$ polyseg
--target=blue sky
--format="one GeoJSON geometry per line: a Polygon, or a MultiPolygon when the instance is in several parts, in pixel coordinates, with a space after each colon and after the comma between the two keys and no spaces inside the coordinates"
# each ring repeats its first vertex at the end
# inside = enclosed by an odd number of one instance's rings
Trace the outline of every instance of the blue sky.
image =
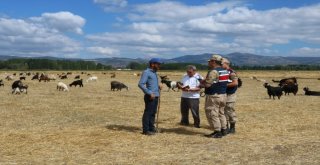
{"type": "Polygon", "coordinates": [[[310,0],[299,1],[285,0],[210,1],[190,0],[171,1],[141,0],[132,1],[126,0],[16,0],[1,0],[0,5],[0,55],[73,57],[78,58],[114,57],[146,58],[157,57],[170,58],[190,54],[215,53],[226,54],[234,52],[250,53],[273,56],[305,56],[320,57],[320,1],[310,0]]]}

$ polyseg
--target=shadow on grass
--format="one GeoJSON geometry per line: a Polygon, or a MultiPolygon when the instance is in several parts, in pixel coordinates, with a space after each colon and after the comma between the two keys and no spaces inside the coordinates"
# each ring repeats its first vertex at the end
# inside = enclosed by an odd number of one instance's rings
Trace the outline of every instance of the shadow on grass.
{"type": "MultiPolygon", "coordinates": [[[[190,130],[187,129],[182,127],[177,127],[179,128],[159,128],[160,133],[171,133],[185,135],[202,135],[203,133],[198,132],[190,130]]],[[[137,133],[135,132],[140,132],[142,131],[141,127],[132,126],[118,125],[114,124],[112,125],[108,125],[104,127],[110,130],[123,131],[137,133]]]]}
{"type": "Polygon", "coordinates": [[[161,132],[164,133],[172,133],[184,135],[201,135],[204,133],[197,132],[190,130],[187,129],[183,127],[178,127],[180,128],[160,128],[161,132]]]}
{"type": "Polygon", "coordinates": [[[108,125],[104,127],[111,130],[123,131],[132,132],[137,132],[141,131],[141,128],[139,127],[132,126],[118,125],[114,124],[112,125],[108,125]]]}

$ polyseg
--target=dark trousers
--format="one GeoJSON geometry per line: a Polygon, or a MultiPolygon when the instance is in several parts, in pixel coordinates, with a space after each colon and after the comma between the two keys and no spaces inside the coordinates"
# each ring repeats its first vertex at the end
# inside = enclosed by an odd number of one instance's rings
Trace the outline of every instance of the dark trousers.
{"type": "Polygon", "coordinates": [[[158,103],[158,97],[152,100],[150,99],[150,95],[146,95],[144,96],[145,108],[144,113],[142,119],[143,132],[146,132],[151,131],[151,132],[155,131],[155,125],[154,127],[155,120],[155,116],[157,111],[158,103]]]}
{"type": "Polygon", "coordinates": [[[181,124],[188,125],[189,123],[189,109],[191,109],[191,111],[194,121],[194,126],[200,126],[199,106],[199,102],[200,103],[198,98],[181,98],[181,102],[180,107],[182,119],[181,117],[181,124]]]}

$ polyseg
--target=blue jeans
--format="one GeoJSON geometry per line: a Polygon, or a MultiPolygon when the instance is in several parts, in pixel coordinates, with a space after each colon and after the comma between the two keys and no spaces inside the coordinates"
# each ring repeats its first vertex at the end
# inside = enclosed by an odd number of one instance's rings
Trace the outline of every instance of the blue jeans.
{"type": "Polygon", "coordinates": [[[155,125],[154,127],[155,120],[155,116],[157,111],[158,101],[158,97],[152,100],[150,99],[150,95],[146,95],[144,96],[145,108],[144,113],[142,119],[143,132],[151,132],[155,131],[155,125]]]}

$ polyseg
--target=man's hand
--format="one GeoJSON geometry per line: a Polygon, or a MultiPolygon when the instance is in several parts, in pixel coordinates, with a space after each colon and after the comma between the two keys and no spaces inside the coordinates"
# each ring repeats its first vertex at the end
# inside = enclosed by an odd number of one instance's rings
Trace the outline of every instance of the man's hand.
{"type": "Polygon", "coordinates": [[[155,95],[153,93],[150,95],[150,99],[153,100],[155,99],[155,95]]]}
{"type": "Polygon", "coordinates": [[[162,90],[163,86],[161,85],[159,85],[159,90],[162,90]]]}

